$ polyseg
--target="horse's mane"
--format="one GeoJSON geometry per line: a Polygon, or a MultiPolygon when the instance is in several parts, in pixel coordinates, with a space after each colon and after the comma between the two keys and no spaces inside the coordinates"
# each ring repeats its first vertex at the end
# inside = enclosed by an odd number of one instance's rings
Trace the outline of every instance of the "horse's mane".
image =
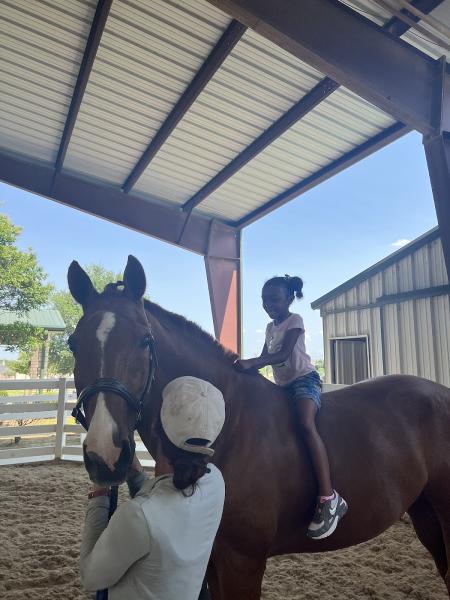
{"type": "Polygon", "coordinates": [[[210,334],[204,330],[197,324],[176,313],[171,312],[163,308],[157,304],[145,299],[143,307],[159,320],[168,323],[189,334],[190,337],[207,344],[222,358],[224,358],[228,361],[233,361],[239,356],[227,349],[221,344],[210,334]]]}
{"type": "MultiPolygon", "coordinates": [[[[159,305],[149,300],[144,298],[144,308],[159,320],[175,327],[184,332],[188,333],[190,337],[205,343],[220,357],[232,362],[239,356],[225,348],[211,335],[195,323],[176,313],[170,312],[159,305]]],[[[123,282],[119,281],[114,283],[110,283],[106,285],[101,295],[107,297],[109,296],[114,297],[121,296],[123,292],[122,288],[123,282]]]]}

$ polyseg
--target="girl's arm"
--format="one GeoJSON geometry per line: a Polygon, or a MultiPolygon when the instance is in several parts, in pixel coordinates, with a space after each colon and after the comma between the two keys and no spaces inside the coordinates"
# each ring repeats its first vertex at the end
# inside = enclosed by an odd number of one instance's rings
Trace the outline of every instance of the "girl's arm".
{"type": "Polygon", "coordinates": [[[268,365],[275,365],[284,362],[291,354],[299,336],[302,331],[300,328],[293,328],[288,330],[285,335],[281,349],[274,353],[268,353],[266,343],[260,356],[256,358],[236,361],[235,365],[238,370],[245,371],[259,369],[268,365]]]}
{"type": "MultiPolygon", "coordinates": [[[[246,366],[253,362],[253,360],[257,360],[255,359],[236,359],[233,364],[236,369],[240,371],[246,371],[252,369],[256,368],[252,366],[246,366]]],[[[260,355],[259,359],[263,358],[268,352],[266,343],[264,343],[264,345],[260,355]]]]}

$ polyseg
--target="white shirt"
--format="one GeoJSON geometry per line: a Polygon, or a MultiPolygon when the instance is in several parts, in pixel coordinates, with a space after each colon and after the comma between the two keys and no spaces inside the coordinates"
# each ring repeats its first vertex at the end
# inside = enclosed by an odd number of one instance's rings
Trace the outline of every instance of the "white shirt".
{"type": "Polygon", "coordinates": [[[172,476],[166,475],[147,481],[136,496],[119,507],[108,524],[109,497],[100,497],[89,500],[81,548],[80,571],[82,585],[88,592],[108,588],[109,600],[198,600],[214,540],[222,515],[225,489],[222,475],[214,465],[209,464],[210,473],[206,473],[198,482],[194,494],[188,498],[173,486],[172,476]]]}
{"type": "Polygon", "coordinates": [[[269,354],[275,353],[281,350],[286,332],[290,329],[299,329],[301,330],[295,345],[291,354],[283,363],[276,365],[272,365],[275,382],[279,385],[285,386],[291,383],[295,380],[315,370],[310,358],[306,352],[305,343],[305,333],[303,320],[300,315],[293,313],[279,325],[275,325],[273,321],[268,324],[266,328],[266,346],[269,354]]]}

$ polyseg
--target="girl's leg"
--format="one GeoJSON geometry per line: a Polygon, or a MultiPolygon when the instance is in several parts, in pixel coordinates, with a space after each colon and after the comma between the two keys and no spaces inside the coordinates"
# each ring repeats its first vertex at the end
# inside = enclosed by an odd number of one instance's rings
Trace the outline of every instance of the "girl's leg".
{"type": "Polygon", "coordinates": [[[302,435],[309,450],[310,455],[317,478],[319,495],[327,497],[333,495],[333,489],[331,481],[330,470],[327,452],[324,444],[316,427],[315,420],[317,409],[315,402],[309,398],[294,399],[298,421],[302,435]]]}

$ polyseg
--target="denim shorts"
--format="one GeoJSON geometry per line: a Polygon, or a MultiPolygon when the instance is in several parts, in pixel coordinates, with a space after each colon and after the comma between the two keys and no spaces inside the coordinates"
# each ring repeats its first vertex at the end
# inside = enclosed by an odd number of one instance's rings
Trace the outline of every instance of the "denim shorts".
{"type": "Polygon", "coordinates": [[[321,406],[321,397],[322,383],[319,375],[317,371],[311,371],[311,372],[295,380],[288,385],[286,387],[294,400],[299,400],[307,398],[311,399],[315,404],[318,411],[321,406]]]}

